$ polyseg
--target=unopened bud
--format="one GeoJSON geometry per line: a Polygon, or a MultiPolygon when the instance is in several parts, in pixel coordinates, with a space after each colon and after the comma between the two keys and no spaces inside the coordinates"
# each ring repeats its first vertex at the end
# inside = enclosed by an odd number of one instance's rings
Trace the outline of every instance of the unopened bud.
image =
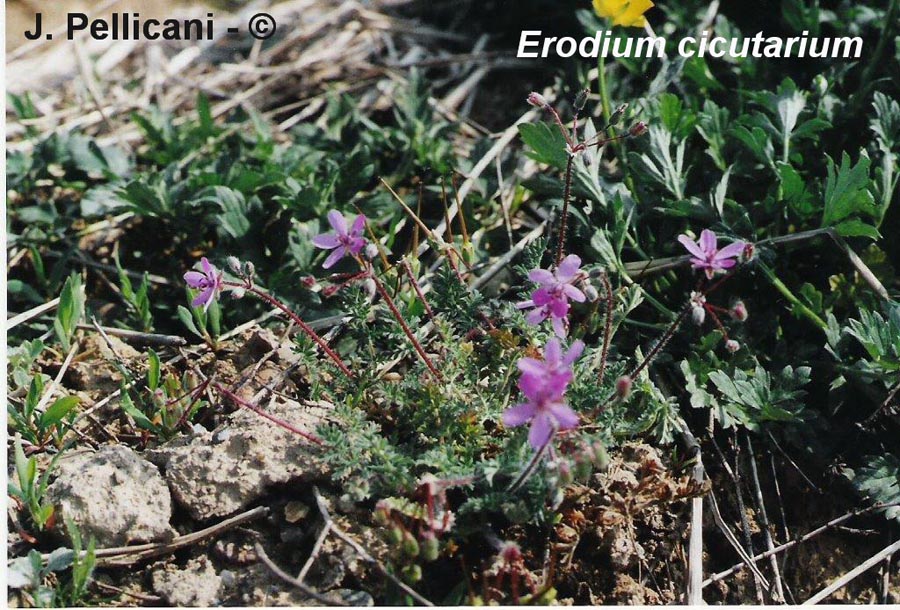
{"type": "Polygon", "coordinates": [[[310,289],[314,287],[317,282],[316,278],[310,275],[300,277],[300,281],[303,286],[310,289]]]}
{"type": "Polygon", "coordinates": [[[252,262],[248,261],[244,263],[243,270],[243,275],[247,278],[253,278],[255,274],[255,266],[252,262]]]}
{"type": "Polygon", "coordinates": [[[439,543],[433,532],[426,532],[423,536],[421,541],[422,553],[422,558],[426,561],[434,561],[438,558],[439,552],[439,543]]]}
{"type": "Polygon", "coordinates": [[[746,307],[743,301],[737,301],[731,308],[729,312],[731,318],[737,321],[742,322],[746,321],[749,315],[746,307]]]}
{"type": "Polygon", "coordinates": [[[244,297],[246,292],[245,289],[241,288],[235,288],[231,290],[231,294],[232,298],[236,300],[244,297]]]}
{"type": "Polygon", "coordinates": [[[576,97],[574,102],[574,106],[575,110],[580,111],[584,108],[588,99],[589,91],[586,87],[580,91],[576,97]]]}
{"type": "Polygon", "coordinates": [[[624,400],[628,398],[631,392],[633,386],[633,382],[632,378],[626,375],[618,378],[615,385],[615,389],[616,395],[619,399],[624,400]]]}
{"type": "Polygon", "coordinates": [[[331,297],[339,290],[341,286],[337,285],[332,285],[325,287],[322,291],[322,295],[327,298],[331,297]]]}
{"type": "Polygon", "coordinates": [[[557,465],[558,478],[560,485],[567,486],[571,484],[574,479],[571,467],[567,461],[560,461],[557,465]]]}
{"type": "Polygon", "coordinates": [[[410,557],[415,557],[419,555],[420,551],[420,547],[418,542],[414,536],[410,533],[406,532],[403,537],[402,546],[402,552],[410,557]]]}
{"type": "Polygon", "coordinates": [[[575,478],[580,481],[586,481],[590,476],[593,470],[592,461],[581,456],[575,460],[574,473],[575,478]]]}
{"type": "Polygon", "coordinates": [[[592,445],[593,453],[593,462],[596,469],[599,470],[604,471],[608,468],[610,461],[608,454],[605,447],[601,441],[597,441],[592,445]]]}
{"type": "Polygon", "coordinates": [[[749,262],[754,258],[755,254],[755,245],[749,242],[745,244],[745,245],[743,250],[741,254],[741,262],[749,262]]]}
{"type": "Polygon", "coordinates": [[[643,135],[647,133],[648,129],[648,125],[643,121],[639,121],[630,128],[628,132],[629,136],[634,137],[638,137],[643,135]]]}
{"type": "Polygon", "coordinates": [[[526,99],[527,103],[535,107],[541,108],[545,108],[548,104],[545,98],[540,94],[536,92],[531,92],[526,99]]]}
{"type": "Polygon", "coordinates": [[[369,243],[365,248],[365,256],[370,259],[373,259],[378,256],[379,252],[378,248],[374,243],[369,243]]]}
{"type": "Polygon", "coordinates": [[[582,290],[585,295],[588,302],[594,302],[599,298],[599,294],[597,290],[593,285],[588,282],[585,282],[582,287],[582,290]]]}
{"type": "Polygon", "coordinates": [[[409,565],[402,568],[401,573],[405,580],[410,583],[416,583],[420,581],[422,577],[422,571],[421,566],[414,564],[413,565],[409,565]]]}
{"type": "Polygon", "coordinates": [[[516,563],[518,561],[522,558],[522,554],[518,545],[515,542],[509,541],[503,543],[499,553],[501,558],[505,563],[510,564],[516,563]]]}
{"type": "Polygon", "coordinates": [[[373,513],[373,521],[377,524],[382,526],[386,526],[390,521],[390,513],[388,507],[379,503],[376,507],[373,513]]]}
{"type": "Polygon", "coordinates": [[[737,341],[729,339],[725,344],[726,349],[731,353],[735,353],[739,350],[741,346],[737,341]]]}
{"type": "Polygon", "coordinates": [[[238,258],[234,256],[228,256],[226,260],[228,266],[233,273],[237,275],[242,275],[241,264],[238,258]]]}
{"type": "Polygon", "coordinates": [[[388,538],[391,544],[395,545],[399,545],[404,539],[404,531],[400,526],[396,526],[391,528],[388,532],[388,538]]]}
{"type": "Polygon", "coordinates": [[[695,325],[700,326],[704,323],[706,314],[705,308],[701,306],[693,305],[691,313],[692,321],[695,325]]]}
{"type": "Polygon", "coordinates": [[[623,103],[617,107],[611,115],[609,121],[609,126],[611,127],[617,125],[622,119],[628,107],[628,103],[623,103]]]}

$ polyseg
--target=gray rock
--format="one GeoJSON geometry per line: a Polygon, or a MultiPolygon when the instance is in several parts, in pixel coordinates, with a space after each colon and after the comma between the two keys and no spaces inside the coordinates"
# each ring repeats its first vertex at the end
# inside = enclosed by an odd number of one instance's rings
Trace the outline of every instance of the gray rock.
{"type": "Polygon", "coordinates": [[[169,523],[172,513],[171,498],[167,487],[157,468],[127,446],[103,446],[99,451],[78,452],[63,456],[58,463],[56,480],[47,489],[48,498],[58,509],[58,523],[63,531],[64,520],[70,517],[79,528],[84,538],[95,537],[99,547],[119,546],[134,542],[168,541],[177,534],[169,523]]]}
{"type": "Polygon", "coordinates": [[[217,574],[211,562],[205,557],[200,557],[189,561],[182,570],[169,565],[165,565],[151,572],[151,579],[154,592],[161,596],[172,606],[201,606],[206,607],[220,604],[219,594],[223,584],[221,576],[217,574]]]}
{"type": "MultiPolygon", "coordinates": [[[[326,476],[320,447],[299,435],[283,428],[247,409],[240,409],[231,415],[226,423],[211,432],[176,439],[149,453],[148,457],[164,470],[166,481],[177,503],[187,509],[194,519],[203,520],[233,514],[263,495],[268,487],[274,484],[320,480],[326,476]]],[[[267,413],[300,429],[312,433],[330,405],[304,406],[290,400],[271,404],[263,408],[267,413]]]]}

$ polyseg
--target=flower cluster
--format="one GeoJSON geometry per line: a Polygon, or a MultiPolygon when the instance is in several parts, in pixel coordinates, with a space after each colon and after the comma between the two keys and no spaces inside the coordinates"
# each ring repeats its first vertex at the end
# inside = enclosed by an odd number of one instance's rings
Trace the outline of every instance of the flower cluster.
{"type": "Polygon", "coordinates": [[[561,338],[566,336],[568,325],[569,301],[584,302],[586,297],[583,291],[574,285],[584,277],[580,270],[581,260],[577,255],[568,255],[554,271],[543,269],[535,269],[529,272],[529,279],[540,285],[532,294],[531,299],[517,304],[519,309],[534,308],[525,316],[528,323],[535,325],[549,319],[556,335],[561,338]]]}
{"type": "Polygon", "coordinates": [[[564,402],[564,394],[574,375],[571,367],[581,354],[584,348],[583,342],[576,340],[564,354],[559,339],[553,338],[545,345],[542,360],[527,357],[519,359],[517,366],[522,374],[517,385],[527,399],[505,411],[502,418],[504,425],[514,427],[530,422],[529,443],[536,449],[543,448],[557,430],[567,430],[577,427],[579,419],[576,413],[564,402]]]}

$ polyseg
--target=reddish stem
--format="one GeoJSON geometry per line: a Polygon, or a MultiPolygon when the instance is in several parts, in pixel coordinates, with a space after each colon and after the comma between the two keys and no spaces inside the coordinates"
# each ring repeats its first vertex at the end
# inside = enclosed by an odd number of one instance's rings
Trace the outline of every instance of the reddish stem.
{"type": "Polygon", "coordinates": [[[406,335],[412,343],[416,351],[432,374],[439,382],[443,380],[441,375],[434,366],[419,342],[403,318],[389,294],[373,271],[369,274],[375,285],[376,289],[382,297],[406,335]]]}
{"type": "Polygon", "coordinates": [[[290,317],[304,332],[310,338],[322,348],[322,349],[348,378],[353,379],[354,375],[342,360],[314,330],[289,308],[274,297],[264,292],[253,286],[231,282],[224,282],[224,285],[229,287],[247,290],[264,301],[274,306],[290,317]]]}
{"type": "Polygon", "coordinates": [[[325,443],[316,436],[308,432],[299,429],[291,424],[264,411],[257,406],[243,399],[229,390],[219,383],[213,383],[212,386],[239,406],[246,408],[281,427],[299,435],[316,444],[321,446],[325,443]]]}
{"type": "Polygon", "coordinates": [[[569,154],[567,162],[565,178],[565,184],[563,196],[563,207],[561,217],[556,258],[557,267],[562,261],[566,236],[567,226],[567,220],[569,200],[571,192],[572,173],[574,158],[574,154],[569,154]]]}
{"type": "Polygon", "coordinates": [[[422,291],[420,286],[415,277],[407,260],[401,260],[401,265],[410,281],[419,299],[422,303],[427,314],[430,320],[434,321],[434,314],[422,291]]]}

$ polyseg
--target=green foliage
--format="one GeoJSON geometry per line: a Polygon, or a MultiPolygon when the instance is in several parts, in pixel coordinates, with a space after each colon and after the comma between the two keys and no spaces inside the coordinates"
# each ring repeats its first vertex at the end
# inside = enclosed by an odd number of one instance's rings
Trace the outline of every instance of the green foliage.
{"type": "Polygon", "coordinates": [[[52,522],[55,512],[53,505],[47,502],[45,497],[50,475],[56,463],[63,451],[57,453],[43,473],[38,473],[37,460],[34,456],[26,458],[22,445],[22,440],[18,435],[14,442],[14,461],[16,481],[8,483],[8,495],[19,502],[24,509],[32,524],[39,531],[44,531],[52,522]]]}
{"type": "Polygon", "coordinates": [[[844,473],[851,481],[854,486],[863,496],[867,497],[874,503],[881,503],[891,505],[881,510],[888,519],[900,520],[900,465],[900,458],[890,453],[874,456],[867,456],[864,460],[865,465],[857,469],[845,469],[844,473]]]}
{"type": "Polygon", "coordinates": [[[54,327],[57,337],[61,344],[64,351],[68,351],[71,347],[71,342],[78,325],[84,319],[85,305],[85,292],[79,275],[73,273],[66,282],[60,295],[54,327]]]}
{"type": "Polygon", "coordinates": [[[118,275],[122,295],[129,307],[131,312],[142,331],[149,332],[153,330],[153,321],[150,309],[150,303],[148,294],[150,286],[148,274],[144,272],[139,289],[135,292],[131,280],[128,275],[119,263],[118,254],[114,258],[118,275]]]}
{"type": "Polygon", "coordinates": [[[43,447],[52,441],[57,447],[62,445],[63,438],[71,426],[74,416],[74,412],[81,400],[76,396],[65,396],[57,399],[39,411],[38,409],[45,390],[45,381],[43,375],[37,374],[32,378],[21,408],[17,407],[13,399],[7,402],[7,411],[10,426],[28,442],[36,447],[43,447]]]}

